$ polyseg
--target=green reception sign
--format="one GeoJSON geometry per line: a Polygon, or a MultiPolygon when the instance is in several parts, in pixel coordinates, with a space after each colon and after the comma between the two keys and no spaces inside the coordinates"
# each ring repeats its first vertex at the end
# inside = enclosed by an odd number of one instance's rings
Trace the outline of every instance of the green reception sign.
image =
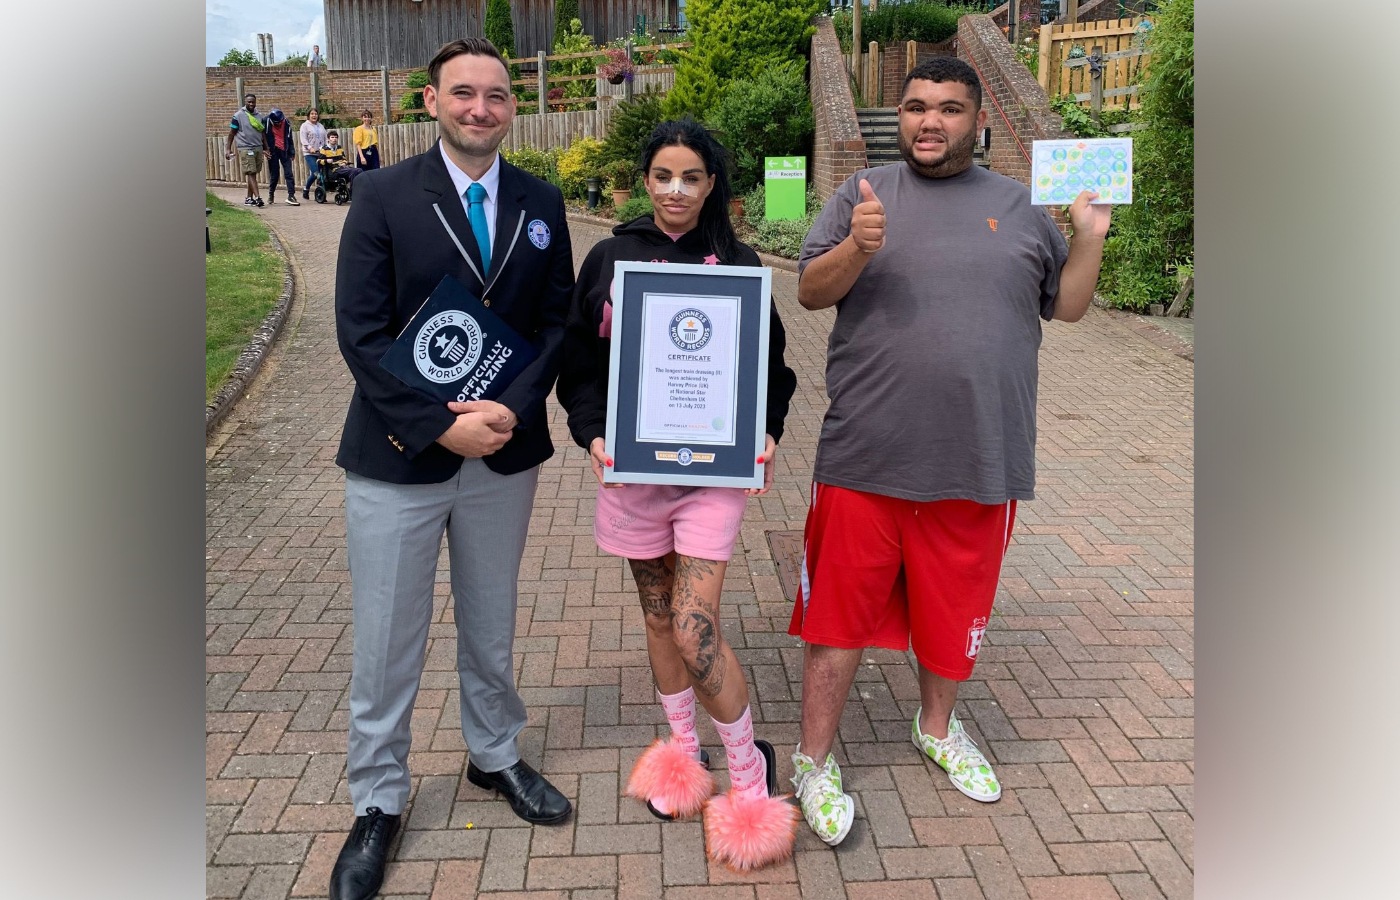
{"type": "Polygon", "coordinates": [[[765,157],[765,218],[769,220],[802,218],[805,214],[806,174],[806,160],[804,156],[790,157],[765,157]]]}

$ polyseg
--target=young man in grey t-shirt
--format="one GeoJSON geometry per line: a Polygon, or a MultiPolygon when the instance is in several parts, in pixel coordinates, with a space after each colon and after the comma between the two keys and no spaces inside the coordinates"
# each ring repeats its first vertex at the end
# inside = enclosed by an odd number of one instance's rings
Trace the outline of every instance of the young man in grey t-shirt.
{"type": "Polygon", "coordinates": [[[850,829],[854,807],[830,749],[864,647],[915,649],[922,706],[910,725],[913,743],[947,772],[954,786],[974,800],[994,802],[1002,792],[991,767],[953,713],[959,683],[969,677],[986,628],[1018,500],[1033,499],[1035,403],[1042,318],[1077,322],[1087,310],[1097,281],[1110,211],[1092,192],[1081,192],[1069,210],[1075,236],[1069,247],[1044,209],[1032,206],[1026,186],[972,165],[974,138],[987,121],[976,72],[961,60],[941,58],[917,66],[906,79],[898,116],[902,163],[859,172],[832,195],[806,241],[800,259],[799,303],[810,310],[838,306],[828,352],[827,385],[830,402],[819,441],[805,539],[802,582],[789,631],[805,641],[801,741],[793,757],[795,788],[808,824],[828,844],[840,843],[850,829]]]}

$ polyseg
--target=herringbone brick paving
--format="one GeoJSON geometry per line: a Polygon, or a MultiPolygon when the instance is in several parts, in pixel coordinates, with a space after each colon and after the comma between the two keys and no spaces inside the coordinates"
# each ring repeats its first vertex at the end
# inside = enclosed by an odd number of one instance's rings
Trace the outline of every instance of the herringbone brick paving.
{"type": "MultiPolygon", "coordinates": [[[[597,552],[590,533],[594,491],[583,453],[569,441],[557,405],[550,412],[558,454],[544,465],[520,581],[516,668],[530,715],[521,750],[576,803],[576,817],[562,828],[529,827],[462,777],[466,761],[455,701],[454,637],[444,559],[423,683],[412,720],[414,797],[383,888],[385,897],[700,898],[1008,898],[1187,897],[1192,892],[1193,774],[1192,364],[1145,340],[1109,314],[1093,309],[1081,324],[1047,324],[1041,363],[1038,499],[1022,505],[986,642],[959,704],[964,720],[998,768],[1005,794],[995,805],[968,801],[908,743],[909,722],[919,702],[907,655],[870,651],[842,720],[837,751],[859,811],[851,836],[833,851],[802,828],[793,862],[743,877],[707,864],[699,823],[659,823],[619,789],[637,753],[664,728],[650,686],[640,612],[622,562],[597,552]]],[[[277,347],[252,389],[210,442],[207,463],[207,894],[246,899],[326,896],[330,866],[353,816],[343,775],[352,620],[342,512],[342,474],[332,461],[352,384],[335,345],[331,302],[342,208],[277,205],[261,211],[293,253],[301,295],[277,347]]],[[[833,314],[800,309],[793,275],[775,270],[774,287],[799,380],[772,494],[752,501],[723,592],[726,632],[750,678],[758,731],[777,745],[784,785],[798,731],[802,648],[785,632],[789,613],[765,534],[802,528],[821,413],[825,344],[833,314]]],[[[577,260],[606,231],[587,224],[571,228],[577,260]]],[[[712,749],[719,742],[706,721],[701,735],[712,749]]],[[[242,189],[216,190],[237,203],[242,189]]]]}

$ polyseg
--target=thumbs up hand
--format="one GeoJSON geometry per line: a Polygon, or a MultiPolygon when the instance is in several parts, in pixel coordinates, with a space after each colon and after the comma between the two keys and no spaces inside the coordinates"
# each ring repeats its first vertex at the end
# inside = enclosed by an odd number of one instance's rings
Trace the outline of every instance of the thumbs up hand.
{"type": "Polygon", "coordinates": [[[861,201],[853,207],[850,233],[858,249],[867,254],[872,254],[884,247],[885,235],[885,208],[868,182],[863,178],[859,184],[861,201]]]}

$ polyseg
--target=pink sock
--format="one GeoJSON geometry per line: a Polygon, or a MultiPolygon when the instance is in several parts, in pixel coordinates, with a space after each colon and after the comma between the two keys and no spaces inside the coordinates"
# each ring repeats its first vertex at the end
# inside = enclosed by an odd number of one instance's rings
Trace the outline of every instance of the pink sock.
{"type": "Polygon", "coordinates": [[[744,796],[762,798],[767,796],[766,777],[766,762],[754,745],[750,707],[746,707],[743,713],[736,722],[729,724],[713,721],[725,747],[732,789],[744,796]]]}
{"type": "Polygon", "coordinates": [[[695,697],[693,689],[688,687],[683,691],[669,696],[657,690],[657,696],[668,718],[673,740],[693,756],[698,761],[700,757],[700,744],[696,730],[695,697]]]}

